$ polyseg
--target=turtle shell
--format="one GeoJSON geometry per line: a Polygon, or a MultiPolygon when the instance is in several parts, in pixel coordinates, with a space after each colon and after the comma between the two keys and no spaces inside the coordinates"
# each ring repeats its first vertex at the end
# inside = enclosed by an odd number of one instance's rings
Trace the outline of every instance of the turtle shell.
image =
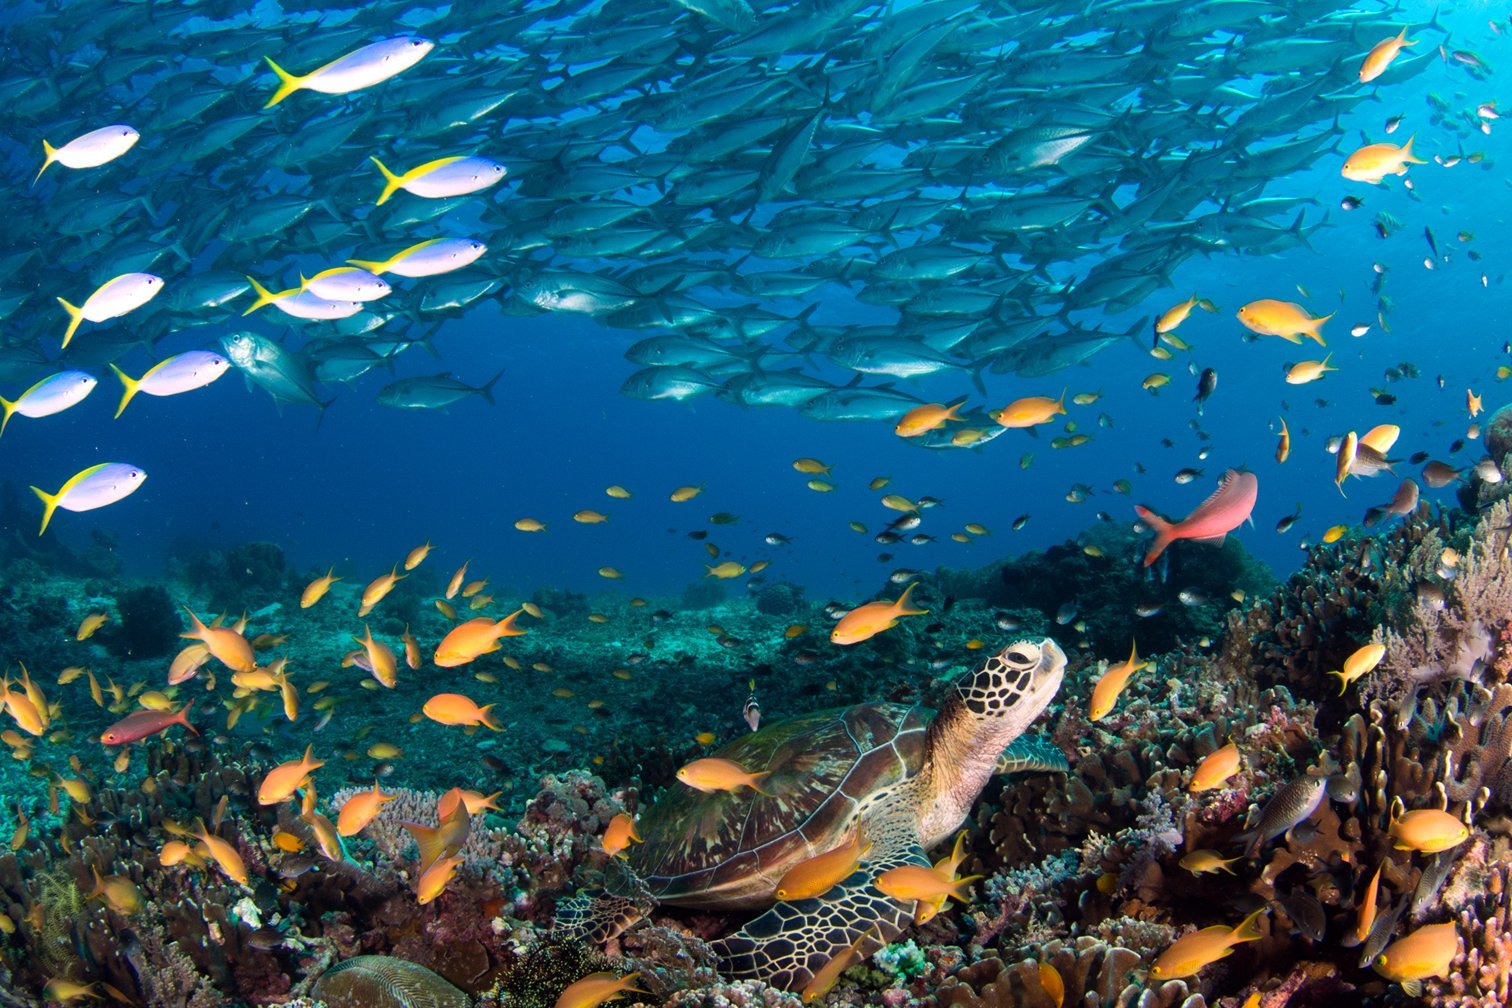
{"type": "Polygon", "coordinates": [[[638,823],[644,842],[628,851],[631,865],[657,898],[669,903],[724,908],[761,906],[770,903],[777,882],[792,865],[842,844],[851,834],[860,801],[915,775],[924,763],[926,729],[933,712],[924,708],[877,703],[823,711],[778,723],[723,747],[714,755],[734,761],[751,772],[769,771],[760,793],[744,787],[735,792],[702,793],[676,781],[638,823]]]}

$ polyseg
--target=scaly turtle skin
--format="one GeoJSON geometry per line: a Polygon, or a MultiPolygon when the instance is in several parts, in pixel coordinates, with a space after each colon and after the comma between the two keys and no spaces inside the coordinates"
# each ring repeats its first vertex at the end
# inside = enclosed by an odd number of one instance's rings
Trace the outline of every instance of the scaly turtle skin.
{"type": "MultiPolygon", "coordinates": [[[[930,864],[925,852],[956,831],[992,774],[1015,769],[1065,769],[1061,754],[1032,744],[1009,748],[1054,697],[1064,673],[1065,655],[1051,639],[1015,641],[956,684],[938,713],[916,706],[874,703],[820,712],[775,724],[726,746],[716,754],[752,770],[767,770],[762,795],[750,789],[705,794],[677,784],[640,818],[639,829],[646,842],[628,851],[629,863],[653,896],[669,904],[720,909],[769,908],[739,931],[717,943],[722,972],[735,977],[753,977],[790,990],[803,988],[828,961],[868,933],[886,943],[902,932],[914,915],[915,904],[886,897],[872,882],[883,872],[904,864],[930,864]],[[776,883],[792,866],[851,842],[860,829],[872,848],[854,873],[821,897],[774,904],[776,883]]],[[[602,931],[607,918],[622,926],[636,915],[622,900],[565,905],[558,921],[572,931],[602,931]]]]}

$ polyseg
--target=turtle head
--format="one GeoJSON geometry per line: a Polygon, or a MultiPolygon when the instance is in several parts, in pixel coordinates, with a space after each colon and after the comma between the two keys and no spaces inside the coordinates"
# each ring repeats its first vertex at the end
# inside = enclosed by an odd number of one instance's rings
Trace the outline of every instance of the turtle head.
{"type": "Polygon", "coordinates": [[[945,837],[959,826],[995,769],[1004,748],[1020,736],[1042,712],[1060,688],[1067,658],[1053,639],[1026,637],[1015,639],[957,682],[930,725],[927,744],[933,798],[919,828],[926,847],[945,837]]]}
{"type": "Polygon", "coordinates": [[[1014,640],[957,683],[954,697],[968,715],[986,722],[1007,722],[1016,737],[1044,710],[1059,689],[1066,664],[1066,655],[1051,638],[1022,637],[1014,640]]]}

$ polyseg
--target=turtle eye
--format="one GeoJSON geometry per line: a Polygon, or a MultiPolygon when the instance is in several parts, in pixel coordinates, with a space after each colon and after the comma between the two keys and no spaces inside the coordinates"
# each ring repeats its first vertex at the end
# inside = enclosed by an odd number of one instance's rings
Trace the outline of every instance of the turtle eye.
{"type": "Polygon", "coordinates": [[[1038,663],[1039,658],[1038,649],[1030,644],[1020,644],[1014,646],[1005,652],[1004,659],[1009,665],[1018,668],[1029,668],[1038,663]]]}

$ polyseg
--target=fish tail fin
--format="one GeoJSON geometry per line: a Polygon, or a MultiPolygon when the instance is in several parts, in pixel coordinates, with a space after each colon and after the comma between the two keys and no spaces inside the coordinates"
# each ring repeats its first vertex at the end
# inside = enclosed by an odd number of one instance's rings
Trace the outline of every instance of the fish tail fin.
{"type": "Polygon", "coordinates": [[[81,308],[72,304],[61,298],[57,298],[58,302],[71,318],[63,338],[61,349],[66,349],[83,319],[83,313],[81,308]]]}
{"type": "Polygon", "coordinates": [[[265,57],[265,61],[277,76],[280,84],[263,108],[270,108],[278,104],[295,91],[301,88],[304,78],[287,72],[269,57],[265,57]]]}
{"type": "Polygon", "coordinates": [[[0,396],[0,436],[3,436],[4,431],[10,420],[15,413],[18,403],[17,401],[9,401],[0,396]]]}
{"type": "Polygon", "coordinates": [[[763,771],[752,774],[747,782],[751,788],[761,795],[771,797],[771,792],[765,790],[760,786],[772,771],[763,771]]]}
{"type": "Polygon", "coordinates": [[[958,879],[951,883],[949,895],[959,902],[966,903],[969,899],[969,886],[974,882],[983,878],[983,875],[972,875],[958,879]]]}
{"type": "Polygon", "coordinates": [[[140,389],[141,380],[133,379],[114,363],[109,363],[109,367],[123,384],[123,393],[114,417],[118,419],[122,414],[128,404],[140,389]]]}
{"type": "Polygon", "coordinates": [[[1258,926],[1258,919],[1269,910],[1268,905],[1259,908],[1246,917],[1231,933],[1231,938],[1234,943],[1246,942],[1259,940],[1264,937],[1258,926]]]}
{"type": "Polygon", "coordinates": [[[252,305],[243,311],[243,316],[249,315],[260,308],[277,300],[277,296],[270,291],[251,276],[246,276],[257,296],[252,305]]]}
{"type": "Polygon", "coordinates": [[[911,582],[907,587],[894,605],[897,615],[920,615],[927,614],[928,610],[912,607],[911,598],[911,592],[918,582],[911,582]]]}
{"type": "Polygon", "coordinates": [[[1413,143],[1415,139],[1415,134],[1407,139],[1407,141],[1401,148],[1402,159],[1404,164],[1423,164],[1427,163],[1426,161],[1415,157],[1413,153],[1413,143]]]}
{"type": "Polygon", "coordinates": [[[400,825],[409,832],[417,847],[422,875],[444,852],[445,841],[441,827],[428,827],[413,823],[401,822],[400,825]]]}
{"type": "Polygon", "coordinates": [[[198,735],[198,730],[188,721],[188,714],[195,701],[192,699],[174,716],[173,723],[180,724],[192,733],[198,735]]]}
{"type": "Polygon", "coordinates": [[[44,534],[59,503],[62,494],[50,494],[38,487],[33,485],[31,489],[43,503],[44,510],[39,531],[39,537],[44,534]]]}
{"type": "Polygon", "coordinates": [[[1064,415],[1066,412],[1064,405],[1068,391],[1068,387],[1063,387],[1063,390],[1059,398],[1056,403],[1056,409],[1054,413],[1064,415]]]}
{"type": "Polygon", "coordinates": [[[1313,339],[1321,346],[1326,346],[1321,331],[1323,325],[1337,313],[1331,313],[1328,315],[1314,319],[1310,323],[1306,334],[1313,339]]]}
{"type": "Polygon", "coordinates": [[[490,712],[496,704],[488,704],[480,709],[481,716],[480,721],[483,725],[493,731],[498,732],[504,729],[492,719],[490,712]]]}
{"type": "Polygon", "coordinates": [[[380,276],[385,272],[391,264],[393,260],[375,261],[352,259],[347,259],[346,263],[357,267],[366,270],[376,276],[380,276]]]}
{"type": "Polygon", "coordinates": [[[402,177],[392,173],[379,159],[370,156],[370,160],[378,168],[385,178],[385,187],[374,205],[384,205],[392,196],[403,184],[402,177]]]}
{"type": "Polygon", "coordinates": [[[495,405],[495,400],[493,394],[493,389],[495,385],[505,373],[505,369],[500,369],[491,379],[478,389],[479,394],[490,406],[495,405]]]}
{"type": "Polygon", "coordinates": [[[1330,671],[1325,672],[1326,676],[1337,676],[1340,681],[1340,686],[1339,695],[1342,697],[1348,685],[1346,675],[1341,671],[1330,671]]]}
{"type": "Polygon", "coordinates": [[[1157,534],[1143,561],[1143,566],[1150,567],[1175,538],[1173,524],[1162,518],[1143,506],[1135,505],[1136,514],[1157,534]]]}
{"type": "Polygon", "coordinates": [[[44,172],[56,159],[57,150],[44,139],[42,142],[44,150],[44,161],[33,180],[32,185],[34,186],[44,172]]]}

